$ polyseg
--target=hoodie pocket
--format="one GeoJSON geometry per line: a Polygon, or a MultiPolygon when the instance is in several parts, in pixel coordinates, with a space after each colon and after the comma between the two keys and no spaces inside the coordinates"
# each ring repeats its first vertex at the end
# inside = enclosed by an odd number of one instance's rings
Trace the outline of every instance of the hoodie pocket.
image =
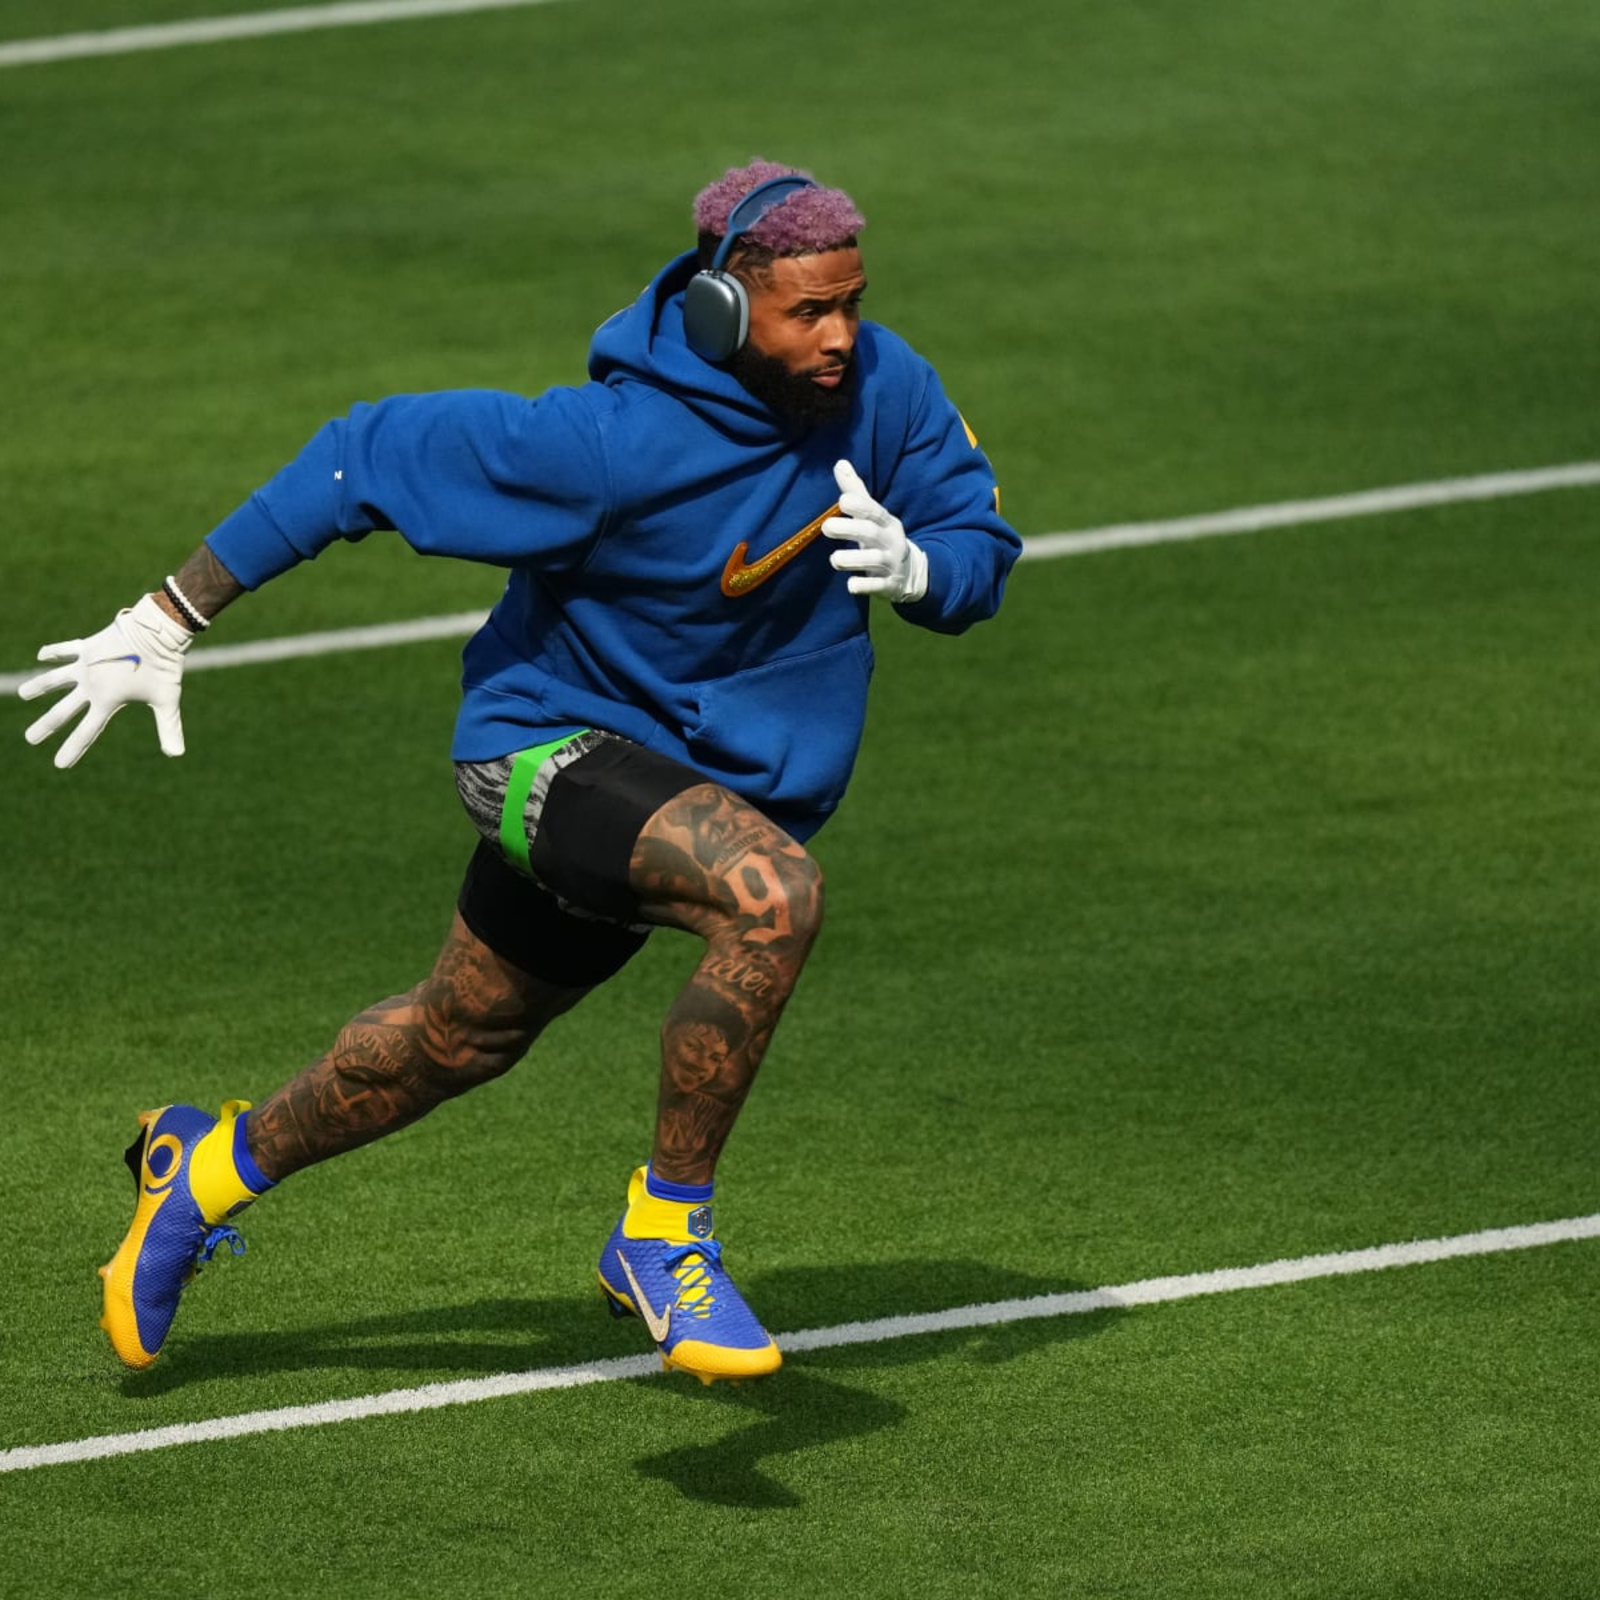
{"type": "Polygon", "coordinates": [[[695,764],[719,777],[755,803],[827,813],[837,807],[847,785],[861,740],[875,653],[867,636],[860,634],[811,653],[768,663],[698,686],[699,721],[688,733],[688,746],[695,764]]]}

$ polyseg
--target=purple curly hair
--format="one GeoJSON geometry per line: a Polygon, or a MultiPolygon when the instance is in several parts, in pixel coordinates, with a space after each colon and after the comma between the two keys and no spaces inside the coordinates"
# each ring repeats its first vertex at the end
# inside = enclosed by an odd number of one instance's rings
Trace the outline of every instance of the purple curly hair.
{"type": "MultiPolygon", "coordinates": [[[[852,243],[865,222],[848,195],[841,190],[819,186],[792,192],[740,238],[770,256],[790,256],[828,251],[852,243]]],[[[742,167],[730,169],[696,196],[694,213],[703,253],[725,234],[730,214],[739,201],[760,184],[776,177],[791,175],[812,176],[798,169],[757,158],[742,167]]]]}

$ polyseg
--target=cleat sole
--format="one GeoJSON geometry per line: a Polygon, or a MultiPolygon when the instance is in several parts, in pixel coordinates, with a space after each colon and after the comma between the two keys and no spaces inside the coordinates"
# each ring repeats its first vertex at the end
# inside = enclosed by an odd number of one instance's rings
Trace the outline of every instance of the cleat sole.
{"type": "Polygon", "coordinates": [[[680,1372],[698,1379],[703,1386],[709,1387],[718,1382],[725,1382],[736,1387],[753,1378],[765,1376],[778,1369],[781,1362],[763,1370],[733,1372],[708,1370],[675,1360],[664,1351],[661,1355],[664,1372],[680,1372]]]}

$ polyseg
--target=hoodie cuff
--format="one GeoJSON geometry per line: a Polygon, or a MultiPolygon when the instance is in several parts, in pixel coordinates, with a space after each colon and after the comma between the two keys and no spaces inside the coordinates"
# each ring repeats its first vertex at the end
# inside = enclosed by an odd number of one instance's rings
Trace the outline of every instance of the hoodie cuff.
{"type": "Polygon", "coordinates": [[[288,570],[303,559],[301,552],[294,547],[261,505],[259,495],[255,495],[228,516],[206,537],[205,544],[233,577],[251,591],[288,570]]]}

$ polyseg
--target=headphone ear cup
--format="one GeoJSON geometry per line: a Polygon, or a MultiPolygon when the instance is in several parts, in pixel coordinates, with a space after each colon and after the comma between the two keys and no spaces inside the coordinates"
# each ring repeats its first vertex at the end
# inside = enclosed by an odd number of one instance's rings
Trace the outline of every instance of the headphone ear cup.
{"type": "Polygon", "coordinates": [[[749,304],[744,285],[730,273],[709,269],[697,273],[690,281],[685,294],[684,325],[688,344],[704,359],[711,362],[725,362],[745,344],[749,329],[749,304]]]}

